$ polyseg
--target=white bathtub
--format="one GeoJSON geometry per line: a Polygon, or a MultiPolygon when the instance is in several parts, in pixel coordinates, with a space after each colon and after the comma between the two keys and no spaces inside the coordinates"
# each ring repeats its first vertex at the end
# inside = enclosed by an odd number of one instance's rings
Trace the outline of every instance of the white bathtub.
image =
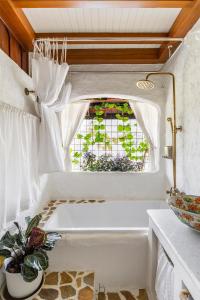
{"type": "Polygon", "coordinates": [[[126,201],[122,202],[114,201],[110,201],[102,203],[82,204],[63,204],[58,207],[45,225],[45,230],[50,231],[56,231],[65,233],[98,232],[128,232],[133,231],[144,230],[148,228],[148,217],[146,213],[147,209],[158,208],[163,207],[163,202],[143,201],[126,201]]]}
{"type": "Polygon", "coordinates": [[[55,230],[64,233],[65,238],[58,242],[54,250],[49,252],[50,260],[50,270],[55,270],[62,271],[63,269],[70,270],[90,270],[95,272],[96,286],[100,283],[105,286],[107,290],[141,288],[146,287],[147,258],[148,254],[148,222],[147,209],[155,208],[161,208],[165,207],[164,201],[126,201],[122,202],[114,201],[110,202],[95,204],[65,204],[59,206],[46,224],[45,230],[55,230]]]}

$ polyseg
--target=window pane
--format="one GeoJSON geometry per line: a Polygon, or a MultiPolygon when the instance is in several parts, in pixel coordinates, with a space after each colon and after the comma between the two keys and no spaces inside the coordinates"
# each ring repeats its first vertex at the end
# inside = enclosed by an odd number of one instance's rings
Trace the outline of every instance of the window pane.
{"type": "Polygon", "coordinates": [[[112,166],[107,169],[113,170],[119,167],[120,170],[126,170],[128,164],[128,170],[137,171],[142,171],[149,170],[150,162],[151,164],[149,153],[149,146],[145,139],[144,135],[134,116],[134,113],[127,102],[116,102],[110,103],[104,102],[102,103],[91,104],[88,112],[72,142],[71,147],[71,154],[73,165],[73,170],[86,170],[86,156],[87,158],[87,167],[88,165],[88,157],[92,158],[94,162],[93,163],[88,170],[92,171],[95,165],[97,170],[105,170],[109,164],[106,160],[112,161],[112,166]]]}

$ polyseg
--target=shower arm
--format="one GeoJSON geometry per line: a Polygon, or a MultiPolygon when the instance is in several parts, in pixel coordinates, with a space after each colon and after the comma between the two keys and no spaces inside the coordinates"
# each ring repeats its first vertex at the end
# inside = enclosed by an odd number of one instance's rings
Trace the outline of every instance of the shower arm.
{"type": "Polygon", "coordinates": [[[148,73],[146,77],[146,80],[148,80],[150,76],[170,76],[172,80],[173,94],[173,117],[168,117],[167,120],[170,124],[171,129],[172,133],[172,151],[173,171],[173,187],[168,191],[166,192],[169,193],[171,195],[178,193],[179,191],[177,188],[177,171],[176,167],[177,165],[177,139],[176,137],[177,133],[182,131],[182,126],[177,127],[176,116],[176,95],[175,78],[174,74],[169,72],[151,72],[153,73],[148,73]]]}

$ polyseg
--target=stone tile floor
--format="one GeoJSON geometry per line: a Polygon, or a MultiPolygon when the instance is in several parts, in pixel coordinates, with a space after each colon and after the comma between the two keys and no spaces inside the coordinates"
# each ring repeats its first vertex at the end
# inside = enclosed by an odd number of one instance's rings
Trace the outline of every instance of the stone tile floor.
{"type": "Polygon", "coordinates": [[[70,272],[52,272],[46,275],[44,285],[37,296],[32,300],[58,300],[62,299],[75,300],[73,299],[82,300],[93,300],[94,296],[94,273],[90,272],[77,272],[74,271],[70,272]]]}
{"type": "Polygon", "coordinates": [[[98,293],[97,298],[97,300],[148,300],[148,297],[146,292],[145,289],[140,289],[138,290],[130,291],[126,290],[122,290],[118,292],[110,292],[104,293],[102,292],[98,293]]]}
{"type": "MultiPolygon", "coordinates": [[[[51,272],[46,274],[42,287],[36,295],[27,299],[36,300],[60,300],[64,299],[71,300],[94,300],[94,273],[90,272],[77,272],[73,271],[69,272],[66,272],[51,272]]],[[[2,299],[7,300],[16,300],[8,295],[6,288],[2,295],[2,299]]]]}

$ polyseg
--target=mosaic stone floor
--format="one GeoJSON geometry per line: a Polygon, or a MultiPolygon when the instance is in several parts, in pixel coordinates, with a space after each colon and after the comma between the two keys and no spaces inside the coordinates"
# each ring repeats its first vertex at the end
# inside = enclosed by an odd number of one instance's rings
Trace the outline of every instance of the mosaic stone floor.
{"type": "Polygon", "coordinates": [[[146,292],[144,289],[141,289],[132,291],[122,290],[118,292],[107,292],[106,294],[102,292],[97,295],[97,300],[148,300],[148,297],[146,292]]]}
{"type": "MultiPolygon", "coordinates": [[[[77,272],[71,271],[73,272],[55,272],[47,273],[45,277],[44,283],[38,294],[33,297],[27,299],[36,300],[60,300],[64,299],[71,300],[94,300],[94,273],[90,272],[77,272]]],[[[10,297],[6,291],[3,294],[3,299],[8,300],[14,300],[14,298],[10,297]]]]}

